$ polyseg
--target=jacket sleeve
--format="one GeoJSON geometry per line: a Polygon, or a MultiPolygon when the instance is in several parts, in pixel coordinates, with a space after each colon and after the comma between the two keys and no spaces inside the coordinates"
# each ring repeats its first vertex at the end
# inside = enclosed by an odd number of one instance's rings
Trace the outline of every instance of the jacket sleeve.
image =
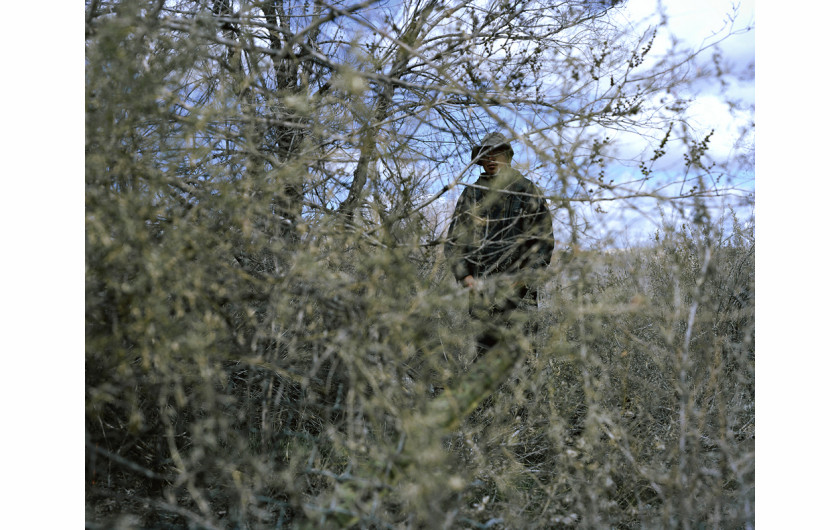
{"type": "Polygon", "coordinates": [[[475,274],[474,265],[467,258],[471,251],[469,232],[469,220],[467,212],[471,205],[469,190],[468,188],[461,195],[457,201],[452,221],[449,228],[444,248],[445,256],[450,260],[452,271],[456,280],[460,281],[467,276],[475,274]]]}
{"type": "Polygon", "coordinates": [[[529,199],[527,203],[527,213],[524,219],[523,233],[527,235],[526,240],[526,247],[523,258],[523,268],[538,269],[545,268],[549,266],[555,243],[553,234],[552,217],[546,200],[536,186],[532,184],[529,187],[529,199]]]}

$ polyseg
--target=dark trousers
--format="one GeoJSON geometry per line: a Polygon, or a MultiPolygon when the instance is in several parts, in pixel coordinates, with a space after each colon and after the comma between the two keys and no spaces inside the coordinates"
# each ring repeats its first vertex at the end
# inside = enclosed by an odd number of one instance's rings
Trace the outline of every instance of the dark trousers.
{"type": "Polygon", "coordinates": [[[476,338],[477,360],[500,342],[504,329],[510,329],[522,322],[524,326],[523,332],[532,336],[536,331],[536,323],[529,313],[537,308],[536,292],[523,286],[505,292],[493,293],[478,291],[470,291],[469,310],[470,316],[483,324],[482,330],[476,338]]]}

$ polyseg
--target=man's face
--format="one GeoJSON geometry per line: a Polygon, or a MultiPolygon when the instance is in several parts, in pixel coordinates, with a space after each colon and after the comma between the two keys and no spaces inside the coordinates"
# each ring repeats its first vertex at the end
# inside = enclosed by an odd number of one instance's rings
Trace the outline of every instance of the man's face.
{"type": "Polygon", "coordinates": [[[511,160],[507,153],[503,151],[494,151],[482,156],[477,163],[484,169],[484,173],[491,175],[496,175],[501,168],[510,165],[511,160]]]}

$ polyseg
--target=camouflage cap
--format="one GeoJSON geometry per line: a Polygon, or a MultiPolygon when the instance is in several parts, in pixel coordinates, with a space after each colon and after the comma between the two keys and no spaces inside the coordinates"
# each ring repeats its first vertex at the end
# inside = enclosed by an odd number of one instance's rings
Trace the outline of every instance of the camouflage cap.
{"type": "Polygon", "coordinates": [[[476,160],[482,155],[493,152],[502,151],[506,152],[512,159],[514,152],[510,144],[505,137],[505,136],[498,132],[494,132],[485,136],[480,145],[473,146],[471,152],[471,159],[476,160]]]}

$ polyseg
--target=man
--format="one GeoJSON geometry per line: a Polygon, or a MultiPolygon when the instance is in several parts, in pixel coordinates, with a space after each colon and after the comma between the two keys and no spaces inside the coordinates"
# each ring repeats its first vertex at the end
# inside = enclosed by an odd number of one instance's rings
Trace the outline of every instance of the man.
{"type": "MultiPolygon", "coordinates": [[[[472,160],[482,167],[483,171],[475,183],[467,187],[458,199],[445,247],[446,255],[450,258],[455,278],[470,291],[470,312],[475,318],[488,319],[494,324],[509,325],[511,315],[514,310],[536,308],[536,273],[549,265],[554,243],[551,216],[546,202],[537,186],[512,167],[513,149],[501,133],[491,133],[472,149],[472,160]]],[[[498,342],[498,334],[490,329],[477,340],[480,356],[498,342]]]]}

